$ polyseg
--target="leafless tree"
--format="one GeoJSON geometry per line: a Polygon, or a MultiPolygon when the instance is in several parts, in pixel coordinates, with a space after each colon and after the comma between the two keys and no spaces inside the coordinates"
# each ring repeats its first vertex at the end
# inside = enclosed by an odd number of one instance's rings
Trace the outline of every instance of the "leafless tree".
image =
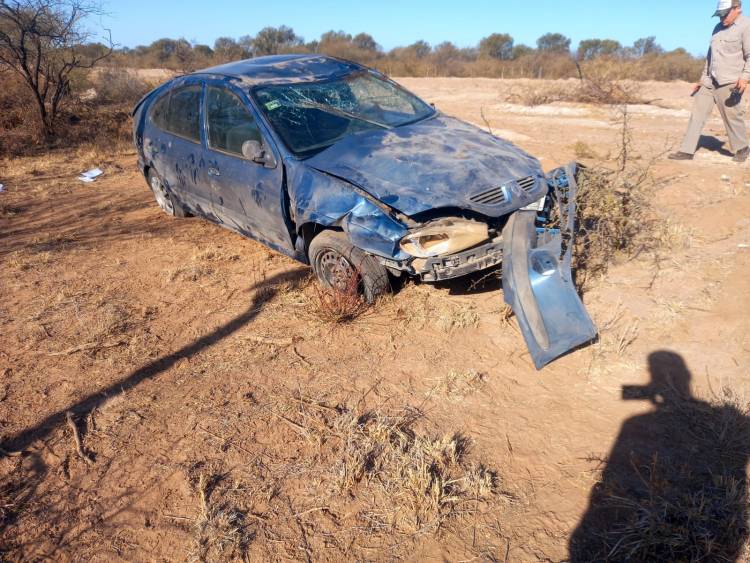
{"type": "Polygon", "coordinates": [[[86,19],[101,13],[97,5],[84,0],[0,0],[0,70],[15,72],[29,88],[38,111],[41,131],[47,139],[54,136],[57,119],[62,103],[70,93],[71,74],[78,69],[88,69],[112,53],[113,47],[110,35],[106,40],[107,44],[91,45],[92,35],[85,26],[86,19]]]}

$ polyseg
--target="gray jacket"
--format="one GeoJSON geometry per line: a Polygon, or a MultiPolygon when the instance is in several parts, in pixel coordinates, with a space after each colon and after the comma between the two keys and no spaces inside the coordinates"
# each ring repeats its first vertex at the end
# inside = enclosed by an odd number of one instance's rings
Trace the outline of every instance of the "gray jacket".
{"type": "Polygon", "coordinates": [[[714,29],[702,77],[703,81],[715,80],[720,86],[736,82],[740,78],[750,81],[750,19],[741,14],[732,26],[724,27],[720,22],[714,29]]]}

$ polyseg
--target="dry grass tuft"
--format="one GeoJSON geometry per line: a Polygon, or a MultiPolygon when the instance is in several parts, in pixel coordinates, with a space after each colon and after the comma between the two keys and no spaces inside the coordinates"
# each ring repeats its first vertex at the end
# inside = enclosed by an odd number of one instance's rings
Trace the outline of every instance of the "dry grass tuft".
{"type": "Polygon", "coordinates": [[[218,262],[222,261],[233,262],[240,260],[240,254],[233,252],[229,252],[218,246],[210,245],[193,255],[193,260],[201,262],[218,262]]]}
{"type": "Polygon", "coordinates": [[[273,395],[272,400],[261,408],[289,431],[290,449],[305,447],[317,450],[310,472],[303,478],[312,509],[305,509],[308,537],[315,531],[325,535],[326,544],[341,547],[345,559],[369,560],[377,549],[378,559],[400,559],[406,557],[413,546],[428,538],[449,532],[471,543],[471,535],[496,543],[491,526],[501,508],[500,502],[507,498],[500,490],[500,481],[496,472],[470,457],[471,440],[460,432],[427,431],[422,411],[409,407],[394,410],[368,409],[362,405],[363,397],[354,405],[335,403],[327,391],[313,396],[292,389],[273,395]]]}
{"type": "Polygon", "coordinates": [[[248,548],[255,535],[248,529],[245,514],[225,503],[215,503],[211,501],[211,494],[221,479],[219,475],[208,475],[204,473],[200,473],[196,489],[199,497],[200,505],[200,513],[195,522],[195,548],[190,560],[197,561],[224,561],[237,559],[245,559],[248,548]]]}
{"type": "Polygon", "coordinates": [[[595,152],[593,148],[585,142],[578,140],[573,146],[573,150],[576,158],[585,159],[600,159],[599,155],[595,152]]]}
{"type": "Polygon", "coordinates": [[[486,382],[486,374],[477,371],[473,369],[467,370],[452,370],[437,382],[437,389],[443,394],[454,400],[460,400],[476,392],[482,388],[486,382]]]}
{"type": "Polygon", "coordinates": [[[438,311],[436,322],[437,327],[444,332],[449,333],[459,329],[463,329],[475,326],[479,323],[480,317],[474,306],[469,304],[453,303],[446,302],[438,311]]]}
{"type": "Polygon", "coordinates": [[[174,282],[178,280],[184,281],[195,282],[213,273],[213,269],[200,264],[190,264],[186,265],[181,265],[167,272],[167,278],[169,282],[174,282]]]}
{"type": "Polygon", "coordinates": [[[496,474],[480,464],[470,463],[466,460],[470,444],[469,439],[459,433],[433,437],[418,434],[413,428],[420,415],[415,411],[408,409],[394,416],[373,412],[345,412],[334,421],[333,428],[342,438],[343,443],[335,470],[338,489],[355,495],[363,488],[362,500],[371,499],[367,506],[359,513],[359,518],[366,523],[371,534],[392,533],[414,536],[429,531],[437,531],[441,525],[468,510],[467,501],[487,501],[497,492],[498,480],[496,474]]]}

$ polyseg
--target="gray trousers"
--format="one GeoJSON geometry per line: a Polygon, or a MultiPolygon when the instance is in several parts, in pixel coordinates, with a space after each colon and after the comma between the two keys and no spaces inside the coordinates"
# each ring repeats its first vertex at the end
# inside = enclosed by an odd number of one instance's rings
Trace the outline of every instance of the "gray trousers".
{"type": "Polygon", "coordinates": [[[709,85],[704,82],[695,97],[689,124],[680,150],[685,153],[694,154],[697,149],[700,136],[706,122],[715,104],[718,108],[728,135],[731,148],[735,153],[749,145],[741,101],[732,98],[732,92],[734,84],[720,86],[716,84],[709,85]]]}

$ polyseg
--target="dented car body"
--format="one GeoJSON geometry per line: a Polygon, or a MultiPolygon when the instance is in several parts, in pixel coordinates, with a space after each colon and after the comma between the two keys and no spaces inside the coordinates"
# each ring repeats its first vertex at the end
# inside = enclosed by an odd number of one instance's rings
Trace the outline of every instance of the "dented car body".
{"type": "MultiPolygon", "coordinates": [[[[576,168],[572,166],[544,174],[538,160],[508,142],[471,125],[441,113],[378,72],[350,62],[324,56],[282,55],[235,62],[176,78],[147,94],[134,109],[134,136],[140,166],[163,209],[172,215],[196,214],[258,241],[313,267],[324,283],[335,285],[336,276],[349,266],[371,277],[381,269],[390,276],[415,276],[427,281],[441,281],[503,264],[505,300],[514,308],[537,368],[568,350],[594,338],[596,331],[571,282],[570,260],[576,168]],[[546,224],[552,205],[560,209],[561,222],[553,229],[546,224]]],[[[375,292],[383,285],[367,286],[375,292]]]]}

